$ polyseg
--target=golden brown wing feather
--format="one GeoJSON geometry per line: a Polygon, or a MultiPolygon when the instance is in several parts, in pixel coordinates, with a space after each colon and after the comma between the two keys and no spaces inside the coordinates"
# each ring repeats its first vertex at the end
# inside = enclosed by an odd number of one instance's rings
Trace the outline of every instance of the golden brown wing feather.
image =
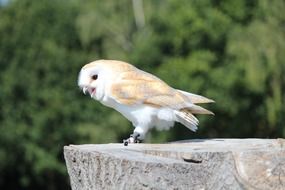
{"type": "Polygon", "coordinates": [[[111,93],[115,100],[123,104],[130,105],[141,104],[141,103],[150,105],[156,107],[169,107],[178,109],[182,107],[185,103],[186,98],[183,94],[176,90],[172,88],[164,82],[158,78],[148,73],[136,69],[131,71],[125,72],[121,74],[119,80],[112,85],[111,89],[111,93]]]}

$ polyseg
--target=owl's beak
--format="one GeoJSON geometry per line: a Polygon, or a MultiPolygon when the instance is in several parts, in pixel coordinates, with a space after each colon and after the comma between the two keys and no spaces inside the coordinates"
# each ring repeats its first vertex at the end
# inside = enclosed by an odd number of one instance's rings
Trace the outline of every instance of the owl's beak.
{"type": "Polygon", "coordinates": [[[89,90],[88,91],[91,97],[93,98],[94,95],[95,97],[96,89],[96,88],[91,87],[87,89],[89,90]]]}
{"type": "Polygon", "coordinates": [[[86,95],[88,92],[90,96],[93,97],[93,96],[96,92],[96,88],[90,87],[82,87],[82,90],[85,95],[86,95]]]}
{"type": "Polygon", "coordinates": [[[88,87],[83,87],[82,90],[85,95],[86,95],[86,94],[88,91],[88,87]]]}

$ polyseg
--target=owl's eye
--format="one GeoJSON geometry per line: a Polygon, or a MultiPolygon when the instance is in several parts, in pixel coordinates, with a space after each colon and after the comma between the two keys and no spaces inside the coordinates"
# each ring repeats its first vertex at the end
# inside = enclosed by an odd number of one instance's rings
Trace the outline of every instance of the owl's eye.
{"type": "Polygon", "coordinates": [[[99,75],[93,75],[92,78],[93,80],[97,80],[98,76],[99,75]]]}

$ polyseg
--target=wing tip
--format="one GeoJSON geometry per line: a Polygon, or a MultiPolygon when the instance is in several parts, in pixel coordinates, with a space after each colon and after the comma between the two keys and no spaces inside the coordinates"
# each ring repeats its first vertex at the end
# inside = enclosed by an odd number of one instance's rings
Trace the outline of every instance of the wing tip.
{"type": "Polygon", "coordinates": [[[189,104],[188,106],[180,110],[188,111],[193,114],[204,114],[211,115],[215,115],[213,112],[198,105],[194,104],[189,104]]]}
{"type": "Polygon", "coordinates": [[[181,93],[187,97],[188,97],[188,99],[192,102],[190,103],[196,104],[211,103],[215,103],[215,101],[213,99],[207,98],[203,96],[187,92],[182,90],[177,90],[181,93]]]}
{"type": "Polygon", "coordinates": [[[208,100],[209,101],[205,103],[217,103],[212,99],[207,98],[208,100]]]}
{"type": "Polygon", "coordinates": [[[215,116],[215,113],[211,111],[207,110],[208,111],[208,115],[212,115],[215,116]]]}

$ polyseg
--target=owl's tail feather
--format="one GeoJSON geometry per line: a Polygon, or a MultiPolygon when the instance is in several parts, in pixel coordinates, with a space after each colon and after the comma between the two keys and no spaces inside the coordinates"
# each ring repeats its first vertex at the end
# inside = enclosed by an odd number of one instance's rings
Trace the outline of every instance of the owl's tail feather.
{"type": "Polygon", "coordinates": [[[200,95],[198,95],[191,93],[180,90],[177,90],[181,93],[188,98],[191,102],[191,103],[195,104],[204,103],[212,103],[216,101],[213,100],[200,95]]]}
{"type": "Polygon", "coordinates": [[[209,114],[214,115],[214,113],[206,109],[199,106],[193,104],[189,107],[178,110],[175,111],[176,121],[179,122],[191,130],[195,132],[199,123],[198,119],[192,114],[209,114]]]}
{"type": "Polygon", "coordinates": [[[190,112],[186,111],[177,111],[179,110],[175,111],[176,119],[176,121],[182,124],[191,130],[195,132],[197,130],[197,126],[199,123],[198,119],[190,112]]]}

